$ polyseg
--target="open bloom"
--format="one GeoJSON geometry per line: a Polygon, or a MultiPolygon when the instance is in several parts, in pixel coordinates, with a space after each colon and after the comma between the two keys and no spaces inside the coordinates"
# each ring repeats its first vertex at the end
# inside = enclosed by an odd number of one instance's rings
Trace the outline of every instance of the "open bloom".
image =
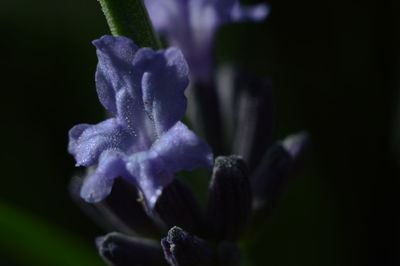
{"type": "Polygon", "coordinates": [[[154,26],[157,30],[166,35],[170,42],[174,45],[178,46],[183,52],[189,64],[191,70],[191,74],[202,82],[208,82],[212,71],[213,57],[213,49],[215,34],[217,30],[221,25],[233,22],[247,20],[259,21],[264,19],[268,13],[268,7],[264,4],[248,7],[241,6],[238,0],[144,0],[154,26]]]}
{"type": "Polygon", "coordinates": [[[97,54],[99,61],[96,74],[96,83],[97,91],[100,101],[105,108],[116,116],[95,125],[79,124],[72,128],[69,133],[69,152],[75,157],[77,166],[97,166],[84,181],[81,191],[81,195],[87,202],[98,202],[105,198],[111,191],[115,178],[120,177],[134,184],[143,194],[148,208],[152,209],[163,188],[172,181],[177,171],[184,170],[191,170],[199,166],[211,167],[213,158],[210,148],[183,124],[179,121],[184,115],[186,108],[186,99],[184,95],[184,91],[188,84],[188,68],[185,60],[179,49],[173,48],[157,51],[147,48],[138,48],[130,39],[122,37],[105,36],[93,42],[97,49],[97,54]]]}

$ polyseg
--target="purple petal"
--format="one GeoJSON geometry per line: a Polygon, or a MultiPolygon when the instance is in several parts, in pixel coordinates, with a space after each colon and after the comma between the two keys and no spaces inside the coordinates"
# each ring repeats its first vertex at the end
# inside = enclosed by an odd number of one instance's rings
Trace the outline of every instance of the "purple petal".
{"type": "MultiPolygon", "coordinates": [[[[155,134],[160,135],[167,130],[183,117],[186,107],[186,99],[184,95],[184,91],[188,84],[188,68],[185,60],[181,52],[175,48],[170,48],[164,51],[154,51],[148,48],[143,48],[136,51],[131,47],[131,53],[135,55],[132,57],[127,56],[130,61],[123,61],[120,57],[114,50],[118,48],[127,50],[134,44],[126,41],[126,38],[114,37],[107,36],[102,38],[108,41],[96,41],[96,43],[101,42],[102,46],[97,45],[99,57],[99,66],[97,76],[98,85],[102,88],[108,88],[108,91],[103,90],[99,90],[99,96],[105,106],[114,112],[129,129],[139,135],[151,136],[155,134]],[[109,59],[108,61],[103,58],[109,59]]],[[[155,140],[154,136],[149,140],[155,140]]]]}
{"type": "Polygon", "coordinates": [[[171,129],[161,136],[159,140],[153,144],[151,150],[157,153],[160,158],[164,161],[166,166],[170,172],[176,172],[182,170],[190,171],[197,167],[202,166],[206,167],[210,169],[213,164],[213,156],[211,150],[207,144],[199,138],[182,123],[178,121],[171,129]]]}
{"type": "Polygon", "coordinates": [[[188,68],[185,60],[179,49],[174,48],[170,48],[161,52],[155,53],[153,58],[142,78],[143,100],[147,114],[154,120],[157,134],[160,135],[169,129],[184,116],[187,101],[184,92],[188,84],[188,68]]]}
{"type": "Polygon", "coordinates": [[[157,200],[161,194],[164,187],[168,185],[174,178],[177,171],[184,170],[188,171],[200,166],[211,168],[213,161],[213,156],[210,149],[206,143],[201,140],[181,122],[179,122],[159,138],[153,145],[150,150],[133,154],[129,157],[127,165],[127,170],[133,178],[131,181],[142,191],[148,208],[152,211],[157,200]]]}
{"type": "Polygon", "coordinates": [[[128,162],[126,166],[127,171],[130,173],[131,177],[129,180],[133,183],[140,189],[143,194],[146,204],[149,210],[152,211],[157,200],[161,194],[163,188],[172,181],[174,177],[173,173],[167,171],[163,162],[158,156],[155,152],[149,151],[145,151],[134,154],[128,158],[128,162]]]}
{"type": "Polygon", "coordinates": [[[69,151],[75,158],[76,162],[76,166],[90,166],[96,164],[101,153],[106,150],[111,149],[118,151],[125,151],[134,144],[134,139],[131,134],[127,132],[125,128],[120,125],[116,119],[112,118],[95,125],[88,125],[84,124],[78,125],[72,128],[69,133],[70,136],[69,151]]]}
{"type": "Polygon", "coordinates": [[[124,159],[125,155],[119,152],[109,150],[104,152],[103,152],[99,159],[99,163],[96,169],[84,179],[80,194],[83,199],[88,202],[93,203],[98,202],[102,200],[110,194],[115,177],[116,178],[120,176],[126,176],[126,173],[124,159]]]}
{"type": "Polygon", "coordinates": [[[138,99],[134,99],[130,93],[124,89],[117,92],[116,98],[118,114],[117,118],[126,128],[126,130],[136,138],[136,146],[135,153],[149,148],[154,141],[157,137],[155,129],[154,123],[148,116],[145,111],[143,106],[143,102],[142,98],[138,99]]]}
{"type": "Polygon", "coordinates": [[[134,71],[132,63],[133,59],[138,48],[133,42],[133,41],[125,37],[102,36],[103,37],[93,42],[97,49],[97,54],[99,62],[97,67],[96,76],[96,84],[98,96],[100,101],[106,109],[116,114],[117,110],[115,96],[117,91],[124,88],[133,86],[131,77],[134,75],[134,71]]]}
{"type": "Polygon", "coordinates": [[[78,124],[69,130],[68,135],[69,137],[68,150],[70,154],[75,154],[79,142],[79,138],[86,129],[92,126],[93,125],[87,124],[78,124]]]}
{"type": "Polygon", "coordinates": [[[99,60],[96,75],[96,81],[99,98],[103,105],[110,111],[114,113],[131,134],[137,136],[139,143],[148,148],[150,144],[156,137],[154,124],[146,113],[144,106],[141,84],[141,80],[144,72],[143,67],[135,63],[140,55],[138,47],[129,39],[124,37],[105,36],[93,42],[97,49],[97,53],[99,60]]]}

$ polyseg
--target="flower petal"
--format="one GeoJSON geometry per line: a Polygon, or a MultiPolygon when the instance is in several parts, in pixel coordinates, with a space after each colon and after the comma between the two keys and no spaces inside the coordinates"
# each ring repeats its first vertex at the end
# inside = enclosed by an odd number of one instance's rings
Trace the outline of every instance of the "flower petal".
{"type": "Polygon", "coordinates": [[[148,208],[152,211],[157,200],[161,194],[163,189],[173,180],[177,171],[184,170],[192,170],[199,166],[203,166],[211,168],[213,161],[213,156],[210,149],[206,143],[201,140],[180,121],[168,131],[161,136],[148,151],[139,152],[132,155],[127,159],[127,163],[126,170],[130,173],[132,182],[142,191],[148,208]]]}
{"type": "Polygon", "coordinates": [[[109,150],[102,153],[100,157],[98,167],[90,174],[85,178],[81,190],[80,194],[83,199],[88,202],[93,203],[99,202],[109,195],[111,191],[114,181],[114,179],[120,176],[126,176],[126,173],[124,159],[125,155],[121,153],[116,151],[109,150]]]}
{"type": "Polygon", "coordinates": [[[153,209],[157,200],[161,194],[163,188],[173,180],[174,174],[170,172],[166,171],[165,165],[155,152],[149,151],[142,152],[136,153],[129,157],[126,167],[127,170],[130,174],[130,181],[136,185],[138,189],[140,189],[143,194],[146,204],[151,213],[153,209]]]}
{"type": "Polygon", "coordinates": [[[207,144],[199,138],[182,123],[178,121],[171,129],[161,136],[159,140],[153,144],[151,150],[157,153],[158,157],[162,159],[169,172],[176,172],[182,170],[190,171],[199,166],[203,166],[209,168],[211,168],[213,164],[213,156],[211,150],[207,144]]]}
{"type": "Polygon", "coordinates": [[[90,125],[84,124],[78,125],[72,128],[69,133],[70,137],[69,148],[69,152],[76,158],[76,166],[90,166],[96,164],[101,153],[106,150],[110,149],[123,152],[133,145],[135,140],[133,136],[122,127],[115,118],[112,118],[95,125],[90,125]]]}
{"type": "Polygon", "coordinates": [[[183,93],[188,84],[188,67],[182,54],[177,48],[172,48],[162,51],[157,51],[147,48],[138,49],[132,41],[124,37],[105,36],[95,41],[99,62],[96,77],[97,87],[100,100],[107,109],[117,115],[126,126],[137,135],[147,136],[152,135],[160,135],[182,118],[186,109],[186,99],[183,93]]]}
{"type": "Polygon", "coordinates": [[[133,41],[125,37],[103,36],[103,37],[93,42],[97,49],[97,54],[99,62],[97,67],[96,76],[96,84],[98,96],[100,101],[106,109],[116,114],[117,110],[115,97],[117,92],[121,89],[132,86],[132,76],[134,75],[134,71],[132,63],[133,59],[138,48],[133,42],[133,41]]]}
{"type": "Polygon", "coordinates": [[[153,58],[142,78],[143,100],[145,104],[145,109],[148,114],[154,121],[157,134],[160,135],[169,129],[178,121],[183,117],[186,110],[187,101],[185,96],[184,91],[188,85],[188,68],[185,60],[179,49],[175,48],[170,48],[164,51],[155,53],[153,58]]]}
{"type": "Polygon", "coordinates": [[[92,126],[93,125],[87,124],[78,124],[69,130],[68,134],[69,138],[68,149],[69,153],[74,155],[76,152],[79,141],[79,138],[86,129],[92,126]]]}
{"type": "Polygon", "coordinates": [[[133,96],[126,90],[121,90],[117,92],[116,98],[118,114],[117,118],[126,128],[126,130],[136,138],[137,147],[135,149],[135,153],[149,148],[152,142],[154,142],[157,137],[154,122],[148,116],[144,109],[142,97],[139,99],[131,97],[133,96]]]}

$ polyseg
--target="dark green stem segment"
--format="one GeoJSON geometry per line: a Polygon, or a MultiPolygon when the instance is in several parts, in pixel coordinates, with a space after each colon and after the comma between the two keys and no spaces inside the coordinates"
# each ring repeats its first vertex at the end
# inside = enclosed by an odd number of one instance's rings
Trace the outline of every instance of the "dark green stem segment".
{"type": "Polygon", "coordinates": [[[156,50],[161,49],[161,44],[154,30],[146,9],[143,0],[99,0],[112,34],[116,36],[124,36],[132,39],[139,47],[149,47],[156,50]]]}

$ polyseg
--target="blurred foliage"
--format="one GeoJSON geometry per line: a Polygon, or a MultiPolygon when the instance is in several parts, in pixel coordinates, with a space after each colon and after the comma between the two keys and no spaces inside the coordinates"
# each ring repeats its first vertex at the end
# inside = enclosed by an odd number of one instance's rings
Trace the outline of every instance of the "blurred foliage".
{"type": "MultiPolygon", "coordinates": [[[[315,1],[270,0],[271,15],[264,23],[233,25],[223,29],[218,40],[218,52],[221,62],[236,60],[259,74],[270,77],[276,89],[277,138],[301,129],[309,129],[313,144],[313,153],[302,173],[288,190],[276,215],[266,227],[258,242],[249,248],[248,259],[256,265],[295,266],[308,265],[399,265],[399,223],[398,206],[399,172],[393,152],[393,139],[396,107],[399,97],[399,2],[395,0],[337,1],[315,1]]],[[[96,60],[95,51],[90,42],[109,31],[97,0],[41,1],[16,0],[0,2],[1,59],[2,117],[2,185],[0,189],[0,199],[26,210],[67,232],[77,235],[82,243],[90,245],[95,236],[103,233],[79,211],[69,198],[67,188],[70,177],[75,171],[73,161],[66,151],[67,140],[66,133],[74,124],[82,122],[97,123],[104,115],[97,98],[94,83],[96,60]]],[[[56,234],[60,237],[20,245],[0,245],[0,256],[6,256],[8,266],[13,262],[34,265],[17,259],[31,243],[39,250],[45,250],[49,243],[69,241],[65,233],[56,234]]],[[[38,237],[37,228],[11,211],[0,213],[0,221],[16,221],[11,224],[21,228],[14,243],[21,243],[29,237],[38,237]]],[[[63,258],[68,256],[68,248],[63,255],[59,248],[56,254],[63,258]]],[[[4,223],[0,239],[6,239],[4,223]]]]}
{"type": "Polygon", "coordinates": [[[0,242],[0,249],[8,252],[13,259],[22,265],[53,265],[68,266],[83,265],[90,266],[99,265],[101,262],[97,254],[89,249],[87,243],[82,243],[77,237],[73,237],[63,230],[57,227],[39,219],[12,206],[0,202],[0,231],[1,235],[0,242]]]}

